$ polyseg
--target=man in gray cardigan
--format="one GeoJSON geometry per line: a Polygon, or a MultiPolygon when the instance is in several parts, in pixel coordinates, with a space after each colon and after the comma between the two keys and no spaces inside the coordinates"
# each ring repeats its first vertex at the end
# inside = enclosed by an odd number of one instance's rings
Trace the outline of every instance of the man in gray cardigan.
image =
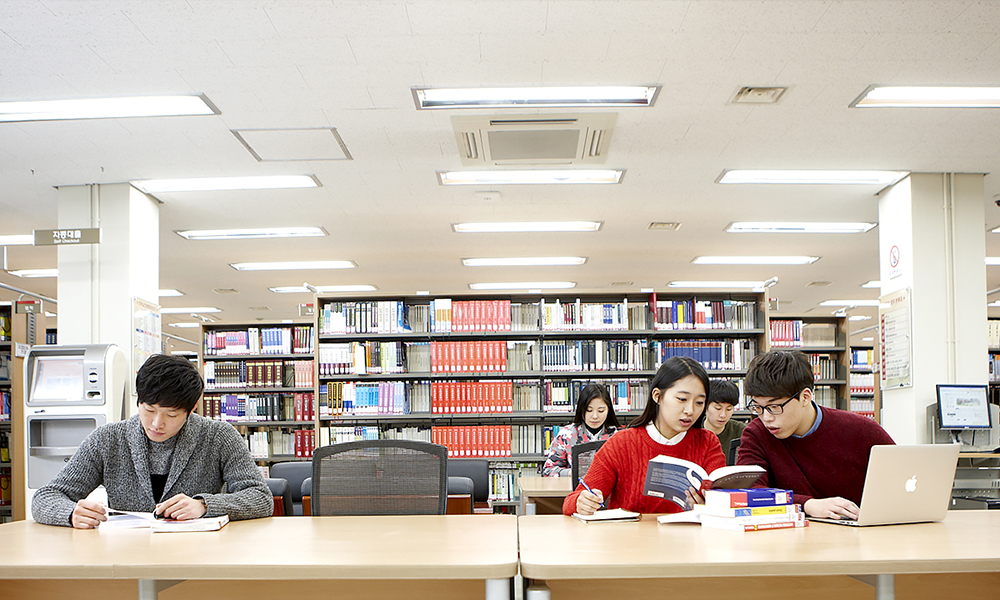
{"type": "Polygon", "coordinates": [[[106,486],[109,506],[121,510],[151,512],[178,520],[227,515],[234,520],[266,517],[272,515],[273,499],[242,438],[230,424],[206,419],[192,412],[201,396],[204,385],[198,370],[185,359],[166,355],[153,355],[138,370],[136,381],[139,414],[124,421],[101,426],[87,437],[69,462],[51,482],[37,491],[32,500],[32,516],[37,522],[86,529],[95,527],[107,519],[105,505],[86,497],[101,484],[106,486]]]}

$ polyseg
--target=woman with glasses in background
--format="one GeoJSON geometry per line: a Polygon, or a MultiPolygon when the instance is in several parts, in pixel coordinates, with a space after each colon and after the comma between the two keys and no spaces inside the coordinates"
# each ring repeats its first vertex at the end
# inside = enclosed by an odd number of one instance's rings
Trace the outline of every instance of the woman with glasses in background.
{"type": "Polygon", "coordinates": [[[788,489],[794,491],[794,500],[811,517],[857,519],[871,446],[895,444],[887,432],[870,418],[846,411],[821,407],[813,399],[814,374],[808,358],[802,352],[779,350],[758,355],[750,362],[744,382],[744,393],[748,399],[747,408],[757,415],[742,433],[737,465],[761,465],[767,472],[754,486],[788,489]]]}

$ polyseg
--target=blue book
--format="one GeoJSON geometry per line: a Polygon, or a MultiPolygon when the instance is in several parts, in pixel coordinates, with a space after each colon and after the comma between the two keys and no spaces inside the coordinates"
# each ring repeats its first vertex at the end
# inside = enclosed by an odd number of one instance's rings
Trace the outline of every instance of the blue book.
{"type": "Polygon", "coordinates": [[[792,503],[793,495],[792,491],[778,488],[751,488],[747,489],[709,489],[704,492],[705,506],[729,508],[737,508],[784,505],[792,503]]]}

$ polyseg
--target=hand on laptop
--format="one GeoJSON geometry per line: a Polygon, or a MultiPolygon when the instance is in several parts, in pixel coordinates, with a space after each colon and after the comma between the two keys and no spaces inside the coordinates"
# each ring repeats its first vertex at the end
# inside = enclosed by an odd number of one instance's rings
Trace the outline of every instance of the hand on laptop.
{"type": "Polygon", "coordinates": [[[841,497],[832,497],[821,499],[810,499],[804,503],[803,509],[807,515],[821,518],[844,519],[857,519],[859,514],[859,508],[855,503],[841,497]]]}

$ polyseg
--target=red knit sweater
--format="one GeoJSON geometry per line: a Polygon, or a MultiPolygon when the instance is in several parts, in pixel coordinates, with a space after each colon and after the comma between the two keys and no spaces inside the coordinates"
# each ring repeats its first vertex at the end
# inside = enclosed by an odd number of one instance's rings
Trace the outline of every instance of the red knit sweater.
{"type": "MultiPolygon", "coordinates": [[[[652,440],[644,426],[622,430],[614,434],[595,455],[584,479],[591,488],[602,492],[606,508],[623,508],[642,513],[663,513],[680,512],[681,508],[671,501],[642,495],[649,460],[659,455],[664,455],[691,461],[701,466],[708,472],[725,465],[725,459],[717,436],[710,431],[698,428],[690,429],[682,441],[675,445],[665,445],[652,440]]],[[[577,498],[583,486],[578,484],[577,489],[564,499],[563,511],[565,515],[572,515],[576,510],[577,498]]]]}
{"type": "Polygon", "coordinates": [[[822,420],[816,431],[804,437],[779,440],[770,433],[759,419],[755,419],[745,428],[738,454],[737,465],[761,465],[768,471],[754,487],[775,487],[794,491],[794,503],[803,504],[811,498],[820,499],[839,496],[860,504],[871,446],[877,445],[891,445],[895,442],[879,425],[869,418],[845,411],[822,408],[822,420]]]}

